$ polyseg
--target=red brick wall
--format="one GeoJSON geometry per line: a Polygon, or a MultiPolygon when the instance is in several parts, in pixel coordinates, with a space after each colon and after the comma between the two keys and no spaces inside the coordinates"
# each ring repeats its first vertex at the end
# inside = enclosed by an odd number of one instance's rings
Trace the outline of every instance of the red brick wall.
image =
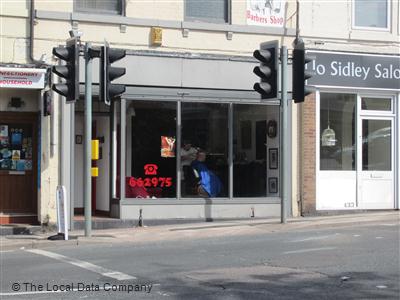
{"type": "Polygon", "coordinates": [[[301,130],[302,151],[301,156],[302,174],[301,178],[302,190],[302,215],[316,214],[316,171],[315,167],[316,161],[316,142],[315,144],[316,136],[316,112],[315,93],[306,98],[303,104],[303,110],[301,130]]]}

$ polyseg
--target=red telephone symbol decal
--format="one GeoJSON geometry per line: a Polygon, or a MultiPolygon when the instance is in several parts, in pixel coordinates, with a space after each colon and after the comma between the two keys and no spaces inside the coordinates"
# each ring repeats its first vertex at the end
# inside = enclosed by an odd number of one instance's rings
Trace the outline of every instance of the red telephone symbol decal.
{"type": "Polygon", "coordinates": [[[146,175],[157,175],[157,172],[158,166],[154,164],[148,164],[144,165],[145,176],[146,175]]]}

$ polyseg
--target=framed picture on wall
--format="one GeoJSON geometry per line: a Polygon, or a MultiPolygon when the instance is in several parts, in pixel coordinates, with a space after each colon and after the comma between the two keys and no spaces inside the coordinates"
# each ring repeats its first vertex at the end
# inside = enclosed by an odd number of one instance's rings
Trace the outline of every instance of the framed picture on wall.
{"type": "Polygon", "coordinates": [[[278,178],[276,177],[272,177],[268,179],[268,184],[269,192],[272,193],[278,193],[278,178]]]}
{"type": "Polygon", "coordinates": [[[278,149],[276,148],[270,148],[269,151],[269,169],[278,169],[278,162],[279,164],[278,157],[278,149]]]}

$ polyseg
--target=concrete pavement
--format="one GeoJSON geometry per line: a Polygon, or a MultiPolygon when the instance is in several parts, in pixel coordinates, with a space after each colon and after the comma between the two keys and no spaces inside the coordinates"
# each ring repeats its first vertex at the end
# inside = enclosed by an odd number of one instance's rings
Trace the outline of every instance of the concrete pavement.
{"type": "Polygon", "coordinates": [[[0,236],[0,251],[5,251],[17,249],[43,248],[69,246],[77,246],[96,243],[102,244],[119,243],[130,243],[139,244],[146,243],[188,239],[199,239],[211,237],[226,236],[238,236],[282,231],[283,232],[294,231],[307,228],[330,227],[339,227],[354,224],[360,225],[374,222],[387,224],[389,226],[399,226],[400,216],[399,211],[385,211],[383,212],[372,212],[357,214],[349,214],[337,216],[309,217],[290,218],[286,224],[281,224],[279,218],[269,219],[258,219],[227,221],[173,225],[167,225],[148,227],[139,227],[118,229],[98,230],[93,230],[90,238],[85,237],[82,230],[69,232],[70,240],[66,241],[50,241],[46,239],[56,232],[50,232],[44,233],[38,232],[32,235],[22,235],[0,236]]]}

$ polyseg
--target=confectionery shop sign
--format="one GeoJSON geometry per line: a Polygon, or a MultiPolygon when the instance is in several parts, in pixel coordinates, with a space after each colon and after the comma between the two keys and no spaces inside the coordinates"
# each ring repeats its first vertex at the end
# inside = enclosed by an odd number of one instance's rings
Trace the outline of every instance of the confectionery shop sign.
{"type": "Polygon", "coordinates": [[[308,80],[306,84],[318,86],[341,87],[367,88],[370,89],[379,89],[400,90],[400,56],[380,55],[367,55],[347,53],[324,52],[311,50],[306,53],[311,56],[315,57],[315,60],[307,65],[307,69],[311,69],[314,73],[313,77],[308,80]]]}
{"type": "Polygon", "coordinates": [[[44,89],[45,77],[46,69],[22,68],[16,68],[0,67],[0,88],[13,88],[36,89],[44,89]]]}

